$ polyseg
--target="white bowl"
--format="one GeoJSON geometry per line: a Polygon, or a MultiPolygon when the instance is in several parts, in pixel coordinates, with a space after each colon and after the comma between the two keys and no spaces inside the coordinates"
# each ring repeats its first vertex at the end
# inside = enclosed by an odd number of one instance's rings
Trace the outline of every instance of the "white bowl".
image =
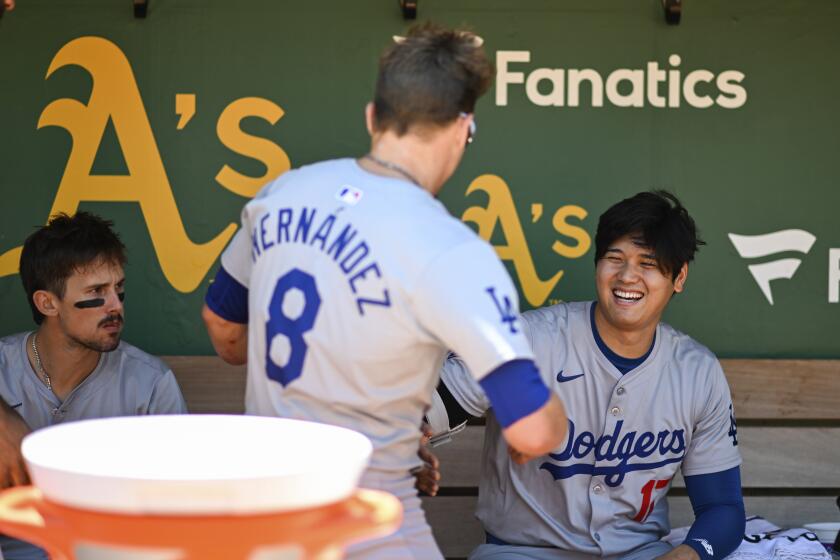
{"type": "Polygon", "coordinates": [[[91,510],[130,514],[198,515],[270,513],[318,506],[346,499],[354,492],[372,453],[372,445],[366,437],[349,429],[316,423],[267,417],[220,415],[169,415],[99,419],[58,425],[32,433],[23,440],[22,451],[34,483],[49,500],[68,506],[91,510]]]}

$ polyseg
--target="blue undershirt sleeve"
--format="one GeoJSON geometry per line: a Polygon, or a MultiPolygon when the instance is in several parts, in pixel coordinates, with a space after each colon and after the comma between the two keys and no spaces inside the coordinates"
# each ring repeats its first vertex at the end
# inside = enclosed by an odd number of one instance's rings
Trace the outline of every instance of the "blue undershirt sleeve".
{"type": "Polygon", "coordinates": [[[496,417],[502,426],[506,428],[523,417],[527,416],[541,408],[548,400],[550,395],[548,389],[542,380],[535,363],[528,359],[517,359],[505,363],[492,371],[481,379],[479,383],[486,394],[496,417]]]}
{"type": "Polygon", "coordinates": [[[689,546],[696,551],[702,560],[723,559],[737,549],[742,540],[745,528],[745,512],[741,489],[740,466],[719,472],[685,477],[686,488],[695,514],[695,519],[683,544],[689,546]]]}
{"type": "Polygon", "coordinates": [[[248,289],[231,276],[221,265],[214,280],[210,285],[205,297],[205,302],[212,311],[225,320],[236,323],[243,324],[248,324],[248,289]]]}

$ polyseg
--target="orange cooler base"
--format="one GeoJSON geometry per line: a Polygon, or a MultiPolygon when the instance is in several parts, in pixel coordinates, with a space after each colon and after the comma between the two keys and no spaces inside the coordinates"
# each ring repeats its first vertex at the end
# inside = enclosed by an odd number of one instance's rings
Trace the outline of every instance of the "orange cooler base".
{"type": "Polygon", "coordinates": [[[113,549],[129,549],[135,555],[143,551],[180,550],[175,557],[179,560],[250,560],[259,549],[289,547],[282,557],[304,560],[333,560],[342,557],[345,547],[355,542],[388,535],[398,528],[402,519],[402,506],[396,498],[385,492],[360,489],[349,499],[322,507],[271,514],[224,516],[144,516],[103,513],[72,508],[49,502],[38,489],[27,485],[0,492],[0,533],[31,542],[47,550],[53,560],[86,560],[76,551],[99,545],[113,549]]]}

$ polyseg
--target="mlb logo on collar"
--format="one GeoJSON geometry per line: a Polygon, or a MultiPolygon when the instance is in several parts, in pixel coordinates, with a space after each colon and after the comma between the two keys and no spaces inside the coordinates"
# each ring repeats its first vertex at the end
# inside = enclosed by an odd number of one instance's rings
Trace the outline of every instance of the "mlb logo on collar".
{"type": "Polygon", "coordinates": [[[363,195],[363,191],[352,186],[348,185],[343,185],[336,195],[337,199],[350,205],[355,205],[360,201],[363,195]]]}

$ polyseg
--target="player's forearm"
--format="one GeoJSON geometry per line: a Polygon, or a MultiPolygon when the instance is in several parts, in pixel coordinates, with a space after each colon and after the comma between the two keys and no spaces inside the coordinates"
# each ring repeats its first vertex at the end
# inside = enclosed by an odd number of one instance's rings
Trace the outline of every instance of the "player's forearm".
{"type": "Polygon", "coordinates": [[[503,434],[510,446],[524,456],[531,457],[539,456],[554,450],[562,444],[566,436],[568,423],[563,404],[556,395],[552,393],[547,401],[542,407],[531,414],[515,422],[503,430],[503,434]]]}
{"type": "Polygon", "coordinates": [[[546,387],[534,362],[528,359],[516,359],[503,364],[479,380],[479,384],[486,394],[494,413],[496,419],[502,427],[504,436],[510,446],[526,456],[538,456],[553,450],[563,442],[567,429],[567,419],[563,405],[557,396],[546,387]]]}
{"type": "Polygon", "coordinates": [[[28,477],[20,451],[20,447],[23,437],[31,431],[20,415],[7,404],[4,400],[0,397],[0,489],[10,486],[22,485],[28,483],[28,477]]]}
{"type": "Polygon", "coordinates": [[[684,476],[686,487],[695,515],[695,519],[683,544],[693,549],[700,560],[712,560],[716,558],[723,558],[735,551],[742,541],[745,528],[745,513],[740,483],[740,468],[736,467],[724,471],[699,475],[684,476]]]}
{"type": "Polygon", "coordinates": [[[247,362],[247,351],[248,329],[246,324],[241,324],[228,321],[220,317],[205,304],[202,311],[202,318],[205,324],[211,341],[217,354],[226,362],[233,365],[241,365],[247,362]]]}

